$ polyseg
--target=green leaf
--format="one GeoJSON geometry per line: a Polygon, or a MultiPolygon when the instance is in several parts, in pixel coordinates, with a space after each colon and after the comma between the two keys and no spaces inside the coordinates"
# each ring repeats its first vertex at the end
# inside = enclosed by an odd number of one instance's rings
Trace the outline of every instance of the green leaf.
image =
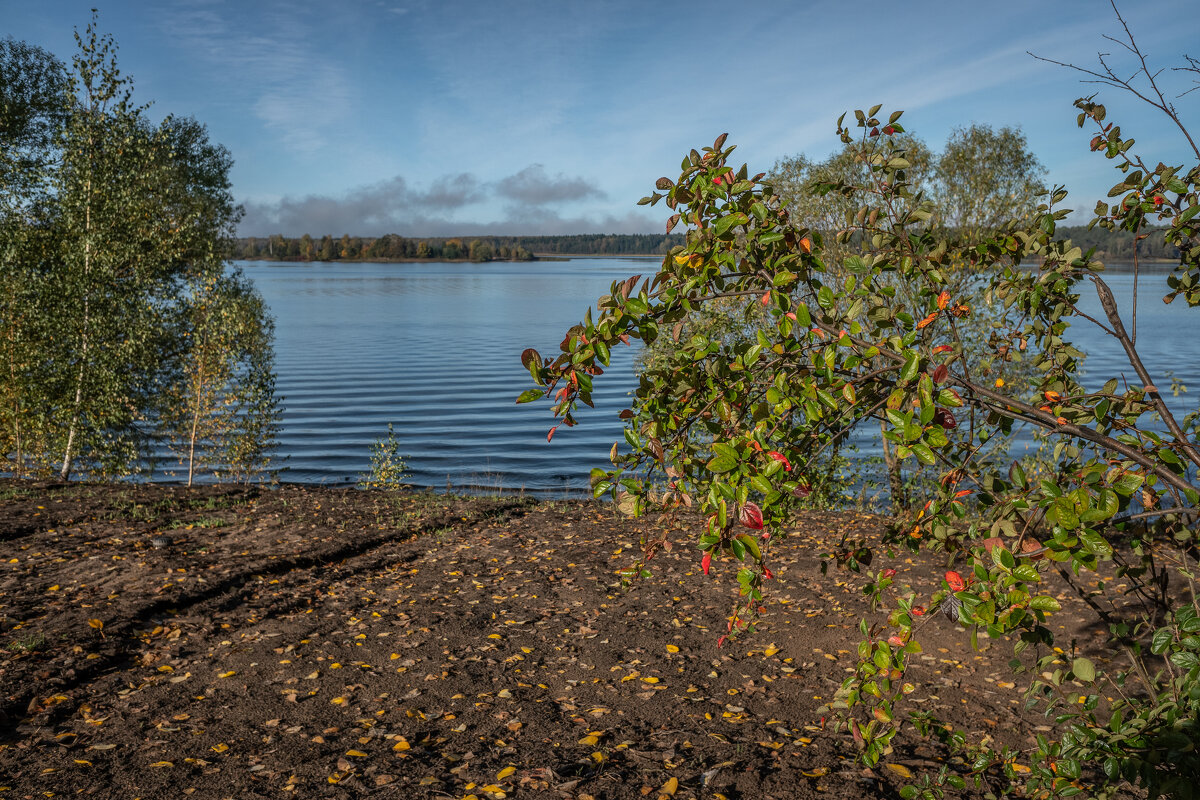
{"type": "Polygon", "coordinates": [[[1072,664],[1071,669],[1077,679],[1081,681],[1090,683],[1095,680],[1096,674],[1096,670],[1092,661],[1086,658],[1075,658],[1072,664]]]}
{"type": "Polygon", "coordinates": [[[739,212],[737,213],[729,214],[719,219],[713,227],[713,232],[718,238],[724,236],[729,230],[733,226],[746,224],[749,220],[745,214],[739,212]]]}
{"type": "Polygon", "coordinates": [[[1061,605],[1055,598],[1048,596],[1038,596],[1031,599],[1029,605],[1033,609],[1045,612],[1055,612],[1061,609],[1061,605]]]}
{"type": "Polygon", "coordinates": [[[1091,553],[1107,557],[1113,555],[1113,550],[1111,546],[1101,535],[1093,531],[1087,529],[1080,531],[1078,535],[1083,545],[1085,550],[1091,553]]]}
{"type": "Polygon", "coordinates": [[[521,395],[517,398],[516,403],[520,404],[534,402],[543,396],[543,391],[538,389],[530,389],[521,393],[521,395]]]}
{"type": "Polygon", "coordinates": [[[768,478],[760,474],[756,474],[750,478],[750,483],[756,490],[764,495],[768,495],[775,491],[773,486],[768,478]]]}
{"type": "Polygon", "coordinates": [[[870,267],[860,256],[854,255],[846,257],[843,262],[845,269],[852,273],[861,274],[870,271],[870,267]]]}
{"type": "Polygon", "coordinates": [[[827,286],[822,286],[818,292],[818,304],[822,309],[827,310],[833,308],[835,301],[834,295],[831,289],[827,286]]]}
{"type": "Polygon", "coordinates": [[[607,366],[609,365],[610,352],[608,347],[604,342],[596,340],[593,344],[594,351],[597,359],[602,365],[607,366]]]}
{"type": "Polygon", "coordinates": [[[913,453],[921,463],[930,466],[936,464],[937,460],[930,448],[925,444],[921,442],[916,442],[911,448],[913,453]]]}
{"type": "Polygon", "coordinates": [[[633,316],[644,316],[647,312],[649,307],[647,303],[639,298],[632,296],[625,301],[624,308],[625,312],[633,316]]]}
{"type": "Polygon", "coordinates": [[[1040,576],[1035,567],[1030,564],[1023,564],[1016,567],[1013,572],[1014,577],[1022,582],[1031,583],[1040,581],[1040,576]]]}
{"type": "Polygon", "coordinates": [[[1023,489],[1027,485],[1025,473],[1019,462],[1013,461],[1009,470],[1009,477],[1015,486],[1023,489]]]}

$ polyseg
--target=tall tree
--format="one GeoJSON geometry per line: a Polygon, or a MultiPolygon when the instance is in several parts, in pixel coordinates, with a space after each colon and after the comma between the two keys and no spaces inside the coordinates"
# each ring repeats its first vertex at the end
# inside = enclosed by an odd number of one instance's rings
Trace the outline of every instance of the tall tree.
{"type": "Polygon", "coordinates": [[[1038,158],[1028,149],[1026,138],[1019,128],[1005,127],[994,129],[987,125],[974,124],[953,130],[937,160],[933,176],[933,198],[942,225],[955,230],[970,241],[978,242],[1010,220],[1028,217],[1036,210],[1036,199],[1047,192],[1042,182],[1045,170],[1038,158]]]}
{"type": "Polygon", "coordinates": [[[29,474],[29,454],[46,449],[45,429],[30,411],[44,407],[44,378],[40,369],[39,342],[48,323],[48,315],[39,302],[42,272],[39,268],[48,245],[43,225],[32,224],[46,206],[54,154],[54,135],[62,124],[67,76],[65,66],[46,50],[8,38],[0,39],[0,377],[0,463],[17,475],[29,474]]]}
{"type": "MultiPolygon", "coordinates": [[[[113,38],[97,33],[95,17],[84,34],[77,33],[78,52],[62,85],[60,113],[45,116],[54,123],[53,136],[25,136],[36,180],[4,180],[5,211],[0,219],[0,304],[0,355],[12,381],[0,395],[0,446],[21,473],[55,471],[65,480],[79,469],[92,476],[129,474],[144,468],[155,447],[156,430],[170,413],[171,387],[184,376],[191,345],[186,320],[196,287],[221,280],[239,210],[233,203],[228,177],[232,162],[227,151],[209,142],[204,127],[193,120],[169,118],[154,126],[131,100],[131,82],[117,69],[113,38]]],[[[19,69],[33,70],[21,85],[31,85],[50,73],[44,61],[17,59],[19,69]]],[[[32,118],[29,110],[5,114],[5,133],[31,130],[15,123],[32,118]]],[[[25,103],[38,93],[5,93],[25,103]]],[[[268,326],[264,351],[270,353],[268,326]]],[[[6,65],[15,61],[0,54],[6,65]]]]}

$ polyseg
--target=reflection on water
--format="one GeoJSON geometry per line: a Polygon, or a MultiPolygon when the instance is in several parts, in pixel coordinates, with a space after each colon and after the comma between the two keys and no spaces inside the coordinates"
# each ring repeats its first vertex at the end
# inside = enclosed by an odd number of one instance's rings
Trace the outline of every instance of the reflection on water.
{"type": "MultiPolygon", "coordinates": [[[[430,486],[478,484],[502,489],[556,490],[585,488],[588,469],[605,465],[612,442],[622,439],[619,413],[635,385],[630,348],[614,349],[612,367],[596,381],[595,410],[583,408],[578,428],[560,430],[551,444],[544,438],[553,421],[546,403],[514,405],[515,396],[532,384],[518,357],[526,346],[555,354],[564,331],[616,280],[657,269],[657,260],[580,259],[571,261],[500,264],[241,264],[265,297],[276,319],[278,390],[285,398],[280,454],[287,456],[285,480],[336,483],[354,480],[369,467],[369,447],[392,422],[416,484],[430,486]]],[[[1181,411],[1200,402],[1200,311],[1189,310],[1182,300],[1164,307],[1164,275],[1142,275],[1139,294],[1138,347],[1153,376],[1172,370],[1193,392],[1167,401],[1181,411]]],[[[1117,341],[1081,320],[1068,335],[1087,354],[1084,382],[1095,389],[1114,374],[1138,385],[1117,341]]],[[[1116,269],[1105,275],[1124,311],[1131,303],[1133,275],[1116,269]]],[[[1080,285],[1081,303],[1093,317],[1102,313],[1090,286],[1080,285]]],[[[859,458],[875,455],[872,437],[859,439],[859,458]]],[[[1031,443],[1026,436],[1012,452],[1018,456],[1031,443]]]]}

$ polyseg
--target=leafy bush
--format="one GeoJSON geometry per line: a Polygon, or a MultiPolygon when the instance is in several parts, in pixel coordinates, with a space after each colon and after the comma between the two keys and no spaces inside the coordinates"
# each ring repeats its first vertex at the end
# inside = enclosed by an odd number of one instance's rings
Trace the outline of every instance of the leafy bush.
{"type": "MultiPolygon", "coordinates": [[[[888,533],[888,549],[933,549],[953,562],[938,591],[925,598],[894,582],[895,570],[880,567],[866,577],[880,619],[862,620],[858,668],[844,683],[832,708],[867,766],[886,758],[902,725],[942,741],[964,758],[961,767],[919,777],[903,795],[931,797],[971,783],[995,795],[1019,790],[1030,796],[1113,796],[1138,785],[1150,794],[1192,797],[1200,772],[1196,725],[1200,704],[1200,604],[1195,593],[1200,453],[1196,445],[1199,411],[1179,420],[1165,402],[1103,277],[1103,264],[1055,234],[1067,191],[1057,186],[1028,218],[1008,222],[980,242],[932,225],[932,204],[909,182],[900,111],[884,117],[876,105],[837,132],[869,169],[870,181],[824,186],[856,201],[836,239],[869,241],[869,251],[845,257],[846,280],[829,281],[823,234],[795,219],[763,176],[732,166],[725,136],[684,158],[679,179],[660,178],[646,203],[666,202],[688,233],[650,280],[619,282],[567,336],[553,359],[528,349],[521,357],[537,385],[518,401],[552,398],[554,414],[570,427],[615,347],[636,338],[650,344],[706,304],[729,298],[753,298],[771,317],[749,338],[733,341],[696,336],[679,341],[680,360],[644,372],[625,435],[632,451],[614,455],[614,469],[592,471],[593,489],[629,513],[696,505],[708,518],[697,538],[704,571],[717,552],[738,560],[739,601],[729,622],[734,633],[752,626],[762,604],[772,553],[787,537],[789,521],[805,495],[809,465],[856,426],[881,424],[900,459],[937,470],[938,477],[888,533]],[[1027,751],[1002,748],[903,702],[910,659],[921,651],[921,616],[945,612],[967,627],[1014,643],[1013,669],[1029,677],[1029,700],[1048,714],[1055,728],[1027,751]],[[1135,383],[1082,384],[1072,326],[1095,324],[1122,344],[1135,383]],[[1085,657],[1047,624],[1061,606],[1045,583],[1054,573],[1088,605],[1109,637],[1101,655],[1085,657]],[[982,456],[990,443],[1031,427],[1046,433],[1054,455],[1036,481],[1017,463],[982,456]],[[987,279],[986,297],[1005,311],[984,343],[968,343],[965,323],[979,313],[976,302],[956,290],[952,270],[966,266],[987,279]],[[972,370],[969,344],[1001,362],[1025,358],[1035,366],[1031,396],[972,370]],[[1079,580],[1103,565],[1130,588],[1103,583],[1098,593],[1079,580]],[[1079,309],[1083,292],[1096,292],[1104,313],[1095,319],[1079,309]]],[[[1148,167],[1093,97],[1077,101],[1080,124],[1096,131],[1090,148],[1113,161],[1123,175],[1093,223],[1136,231],[1152,221],[1163,225],[1182,262],[1168,278],[1166,300],[1200,304],[1200,150],[1193,165],[1148,167]]],[[[859,542],[829,556],[852,570],[871,563],[859,542]]]]}
{"type": "Polygon", "coordinates": [[[399,443],[395,436],[392,424],[389,423],[387,435],[378,439],[371,447],[370,472],[360,475],[359,488],[368,489],[398,490],[404,486],[408,475],[406,462],[399,452],[399,443]]]}

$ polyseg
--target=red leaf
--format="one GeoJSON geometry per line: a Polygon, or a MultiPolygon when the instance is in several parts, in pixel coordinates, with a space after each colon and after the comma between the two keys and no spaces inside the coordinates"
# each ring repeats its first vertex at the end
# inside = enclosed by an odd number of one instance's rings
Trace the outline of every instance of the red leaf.
{"type": "Polygon", "coordinates": [[[771,291],[766,291],[768,292],[764,293],[761,299],[761,305],[765,306],[769,305],[771,298],[771,291]]]}
{"type": "Polygon", "coordinates": [[[932,353],[933,355],[937,355],[944,352],[948,352],[954,350],[953,346],[949,345],[940,345],[933,348],[932,353]]]}
{"type": "Polygon", "coordinates": [[[920,330],[926,327],[934,321],[938,317],[938,312],[933,312],[917,323],[916,329],[920,330]]]}
{"type": "Polygon", "coordinates": [[[957,592],[962,591],[966,588],[966,584],[962,577],[958,572],[952,570],[945,573],[945,579],[949,585],[953,592],[957,592]]]}
{"type": "Polygon", "coordinates": [[[1042,543],[1037,540],[1030,537],[1024,539],[1021,543],[1022,554],[1025,555],[1032,553],[1038,553],[1029,557],[1035,561],[1044,559],[1044,554],[1040,552],[1043,547],[1042,543]]]}
{"type": "Polygon", "coordinates": [[[898,572],[893,568],[888,568],[882,571],[882,578],[890,578],[895,576],[898,572]]]}
{"type": "Polygon", "coordinates": [[[945,430],[953,430],[957,428],[957,423],[953,414],[948,409],[938,408],[935,412],[933,422],[941,427],[945,430]]]}
{"type": "Polygon", "coordinates": [[[763,529],[763,523],[762,512],[759,506],[752,502],[748,502],[740,507],[739,517],[742,524],[746,527],[755,530],[759,530],[763,529]]]}
{"type": "Polygon", "coordinates": [[[939,309],[945,309],[949,303],[951,297],[949,291],[942,291],[937,298],[937,305],[939,309]]]}
{"type": "Polygon", "coordinates": [[[935,384],[941,384],[948,378],[948,369],[945,364],[939,364],[934,370],[932,374],[932,378],[935,384]]]}
{"type": "Polygon", "coordinates": [[[521,364],[528,370],[531,362],[541,365],[541,357],[537,350],[529,348],[523,351],[521,355],[521,364]]]}
{"type": "Polygon", "coordinates": [[[982,543],[986,552],[990,553],[997,547],[1007,550],[1008,548],[1003,538],[1001,537],[990,537],[983,540],[982,543]]]}
{"type": "Polygon", "coordinates": [[[701,564],[703,572],[705,575],[709,574],[711,563],[712,555],[711,551],[706,551],[703,556],[701,564]]]}
{"type": "Polygon", "coordinates": [[[769,580],[774,578],[773,574],[769,568],[763,567],[763,577],[769,580]]]}
{"type": "Polygon", "coordinates": [[[549,443],[552,439],[558,426],[557,425],[552,427],[549,431],[547,435],[547,440],[549,443]]]}
{"type": "Polygon", "coordinates": [[[767,455],[773,459],[784,464],[785,471],[792,471],[792,466],[789,460],[782,454],[777,451],[772,450],[767,452],[767,455]]]}
{"type": "Polygon", "coordinates": [[[905,640],[901,636],[897,635],[893,635],[888,638],[888,643],[894,647],[905,647],[905,640]]]}

